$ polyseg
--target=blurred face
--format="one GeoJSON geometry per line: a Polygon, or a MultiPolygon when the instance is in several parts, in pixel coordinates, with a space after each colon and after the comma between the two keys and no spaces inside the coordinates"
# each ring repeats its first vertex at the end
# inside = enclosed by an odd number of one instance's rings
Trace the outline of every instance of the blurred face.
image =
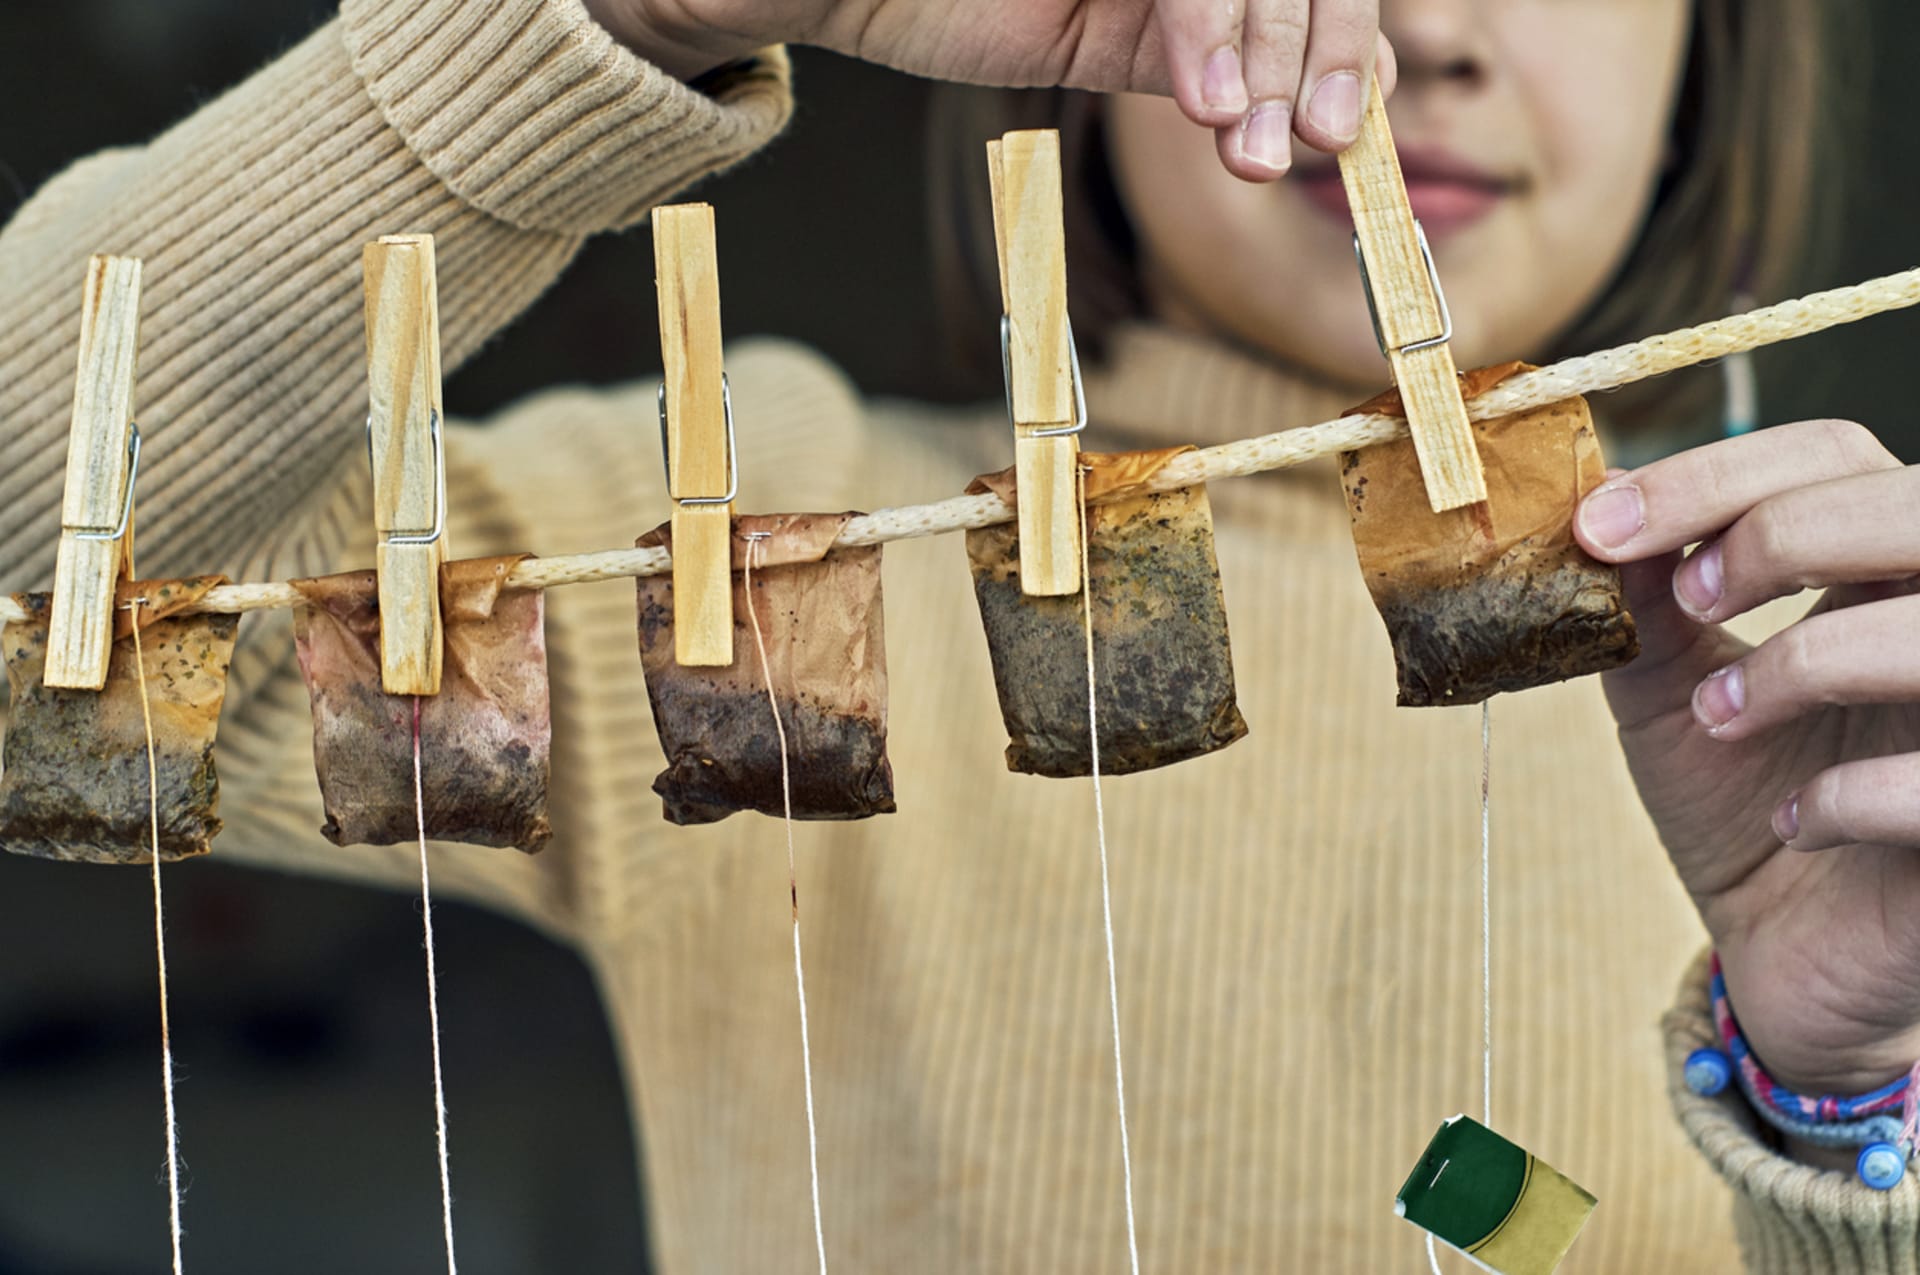
{"type": "MultiPolygon", "coordinates": [[[[1629,251],[1660,173],[1689,27],[1689,0],[1381,0],[1382,27],[1398,53],[1399,83],[1388,109],[1415,213],[1425,227],[1455,322],[1454,350],[1463,368],[1537,352],[1587,308],[1629,251]]],[[[1276,183],[1248,185],[1221,170],[1212,137],[1184,120],[1169,100],[1133,96],[1108,102],[1108,143],[1115,175],[1137,233],[1151,302],[1163,320],[1238,340],[1342,383],[1367,384],[1385,379],[1352,256],[1351,227],[1335,159],[1296,144],[1294,170],[1276,183]]]]}

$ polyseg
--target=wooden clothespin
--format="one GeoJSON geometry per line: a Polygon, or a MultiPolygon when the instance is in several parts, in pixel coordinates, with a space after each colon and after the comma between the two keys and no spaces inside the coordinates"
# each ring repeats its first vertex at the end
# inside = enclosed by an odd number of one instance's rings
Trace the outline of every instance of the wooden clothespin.
{"type": "Polygon", "coordinates": [[[738,477],[730,401],[723,366],[714,217],[711,205],[698,203],[655,208],[652,218],[664,373],[658,402],[671,508],[675,660],[685,666],[726,666],[733,663],[733,618],[731,572],[731,518],[738,477]]]}
{"type": "Polygon", "coordinates": [[[370,394],[368,441],[373,470],[383,688],[393,695],[435,695],[440,689],[443,651],[438,568],[450,552],[446,533],[447,504],[435,246],[431,235],[386,236],[363,249],[370,394]]]}
{"type": "Polygon", "coordinates": [[[1087,422],[1084,398],[1068,315],[1059,137],[1055,130],[1014,131],[987,146],[1003,301],[1002,346],[1009,410],[1015,434],[1016,476],[1022,589],[1027,595],[1067,596],[1080,591],[1080,533],[1077,489],[1078,435],[1087,422]]]}
{"type": "Polygon", "coordinates": [[[136,259],[94,255],[89,264],[84,296],[75,393],[44,677],[47,687],[98,690],[105,686],[112,646],[114,593],[126,559],[140,444],[139,428],[133,423],[142,263],[136,259]]]}
{"type": "Polygon", "coordinates": [[[1487,500],[1485,481],[1450,350],[1451,322],[1424,233],[1412,214],[1383,99],[1376,82],[1357,142],[1339,156],[1339,164],[1356,229],[1355,247],[1378,341],[1400,390],[1431,508],[1437,512],[1487,500]]]}

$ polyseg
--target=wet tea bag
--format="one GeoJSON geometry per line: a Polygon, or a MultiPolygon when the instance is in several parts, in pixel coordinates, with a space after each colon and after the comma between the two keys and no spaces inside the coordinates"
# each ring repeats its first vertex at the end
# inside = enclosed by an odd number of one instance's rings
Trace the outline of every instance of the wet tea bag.
{"type": "MultiPolygon", "coordinates": [[[[1088,544],[1102,773],[1132,773],[1196,757],[1226,746],[1247,733],[1237,706],[1225,609],[1215,552],[1210,506],[1204,484],[1161,493],[1145,491],[1145,482],[1187,448],[1105,455],[1085,452],[1088,544]]],[[[1009,742],[1005,755],[1010,770],[1053,777],[1090,775],[1084,604],[1081,596],[1028,596],[1021,591],[1018,525],[1009,523],[967,532],[966,545],[1009,742]]],[[[1017,499],[1013,469],[975,479],[968,493],[992,491],[1011,504],[1017,499]]]]}
{"type": "MultiPolygon", "coordinates": [[[[1411,438],[1342,454],[1342,475],[1360,567],[1392,641],[1402,706],[1459,705],[1619,666],[1635,657],[1639,646],[1616,568],[1592,559],[1574,541],[1570,523],[1579,500],[1604,479],[1605,469],[1587,404],[1576,398],[1473,426],[1489,493],[1486,503],[1436,514],[1430,510],[1411,438]]],[[[1525,367],[1515,363],[1463,374],[1464,392],[1471,398],[1525,367]]],[[[1389,393],[1357,410],[1398,410],[1397,395],[1389,393]]]]}
{"type": "MultiPolygon", "coordinates": [[[[548,797],[551,731],[542,592],[504,588],[506,577],[526,555],[443,563],[440,578],[444,657],[441,691],[419,699],[424,832],[429,839],[538,851],[549,839],[548,797]]],[[[294,582],[307,604],[295,609],[296,650],[312,706],[316,765],[326,817],[322,833],[336,845],[401,843],[417,837],[412,753],[414,698],[387,695],[382,688],[377,578],[372,570],[294,582]]]]}
{"type": "Polygon", "coordinates": [[[1466,1116],[1455,1116],[1441,1126],[1395,1199],[1395,1212],[1461,1252],[1483,1269],[1502,1275],[1549,1275],[1557,1269],[1597,1205],[1594,1196],[1520,1147],[1466,1116]]]}
{"type": "Polygon", "coordinates": [[[180,611],[226,581],[220,576],[184,580],[121,582],[116,593],[115,632],[103,691],[51,689],[42,685],[50,618],[49,594],[19,595],[16,600],[31,618],[6,625],[0,639],[12,700],[0,764],[0,846],[13,853],[71,861],[144,864],[152,862],[152,795],[158,800],[160,858],[164,863],[207,853],[222,824],[217,815],[219,787],[212,752],[238,624],[236,615],[179,615],[180,611]],[[143,672],[152,720],[156,782],[150,795],[146,731],[139,680],[143,672]],[[136,657],[130,600],[145,599],[138,609],[140,652],[136,657]]]}
{"type": "MultiPolygon", "coordinates": [[[[682,667],[674,659],[672,579],[666,574],[637,581],[639,642],[652,712],[668,766],[653,782],[670,823],[707,824],[744,809],[780,817],[783,811],[780,747],[749,613],[742,568],[752,547],[753,611],[760,625],[787,742],[794,818],[811,820],[851,820],[895,811],[892,776],[886,750],[887,694],[879,546],[830,548],[851,514],[736,516],[733,528],[733,663],[723,667],[682,667]]],[[[638,547],[671,547],[670,529],[665,525],[639,539],[638,547]]]]}

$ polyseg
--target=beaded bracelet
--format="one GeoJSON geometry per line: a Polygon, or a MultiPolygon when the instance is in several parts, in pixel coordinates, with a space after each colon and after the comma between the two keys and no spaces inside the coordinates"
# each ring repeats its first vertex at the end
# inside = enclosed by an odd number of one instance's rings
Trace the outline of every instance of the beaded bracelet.
{"type": "Polygon", "coordinates": [[[1716,1026],[1726,1052],[1708,1047],[1691,1052],[1685,1061],[1684,1078],[1690,1090],[1703,1096],[1717,1095],[1734,1079],[1758,1115],[1775,1129],[1813,1145],[1836,1148],[1861,1148],[1856,1161],[1856,1174],[1869,1188],[1889,1190],[1901,1180],[1920,1143],[1915,1127],[1920,1126],[1920,1063],[1909,1075],[1866,1094],[1852,1097],[1802,1095],[1773,1082],[1746,1044],[1730,1006],[1718,954],[1712,958],[1710,987],[1716,1026]]]}

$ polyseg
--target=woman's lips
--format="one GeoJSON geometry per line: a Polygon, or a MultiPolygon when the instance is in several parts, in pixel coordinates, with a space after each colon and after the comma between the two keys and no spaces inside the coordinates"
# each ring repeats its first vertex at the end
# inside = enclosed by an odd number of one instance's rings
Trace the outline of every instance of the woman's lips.
{"type": "MultiPolygon", "coordinates": [[[[1402,166],[1411,209],[1431,239],[1438,239],[1477,222],[1494,211],[1518,187],[1516,182],[1488,174],[1443,153],[1402,152],[1402,166]]],[[[1297,169],[1292,179],[1312,206],[1350,230],[1353,222],[1337,164],[1330,162],[1297,169]]]]}

